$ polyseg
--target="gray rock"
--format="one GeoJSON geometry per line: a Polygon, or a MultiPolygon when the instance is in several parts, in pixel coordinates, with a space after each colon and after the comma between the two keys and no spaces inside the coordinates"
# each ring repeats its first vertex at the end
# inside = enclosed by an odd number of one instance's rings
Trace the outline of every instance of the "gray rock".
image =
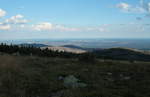
{"type": "Polygon", "coordinates": [[[107,75],[112,75],[112,73],[110,72],[108,72],[107,75]]]}
{"type": "Polygon", "coordinates": [[[123,78],[125,79],[123,80],[130,80],[132,78],[128,76],[127,76],[123,78]]]}
{"type": "Polygon", "coordinates": [[[75,77],[76,76],[70,75],[64,78],[64,86],[68,88],[79,88],[82,87],[80,88],[85,87],[87,86],[87,84],[80,82],[80,80],[75,77]]]}
{"type": "Polygon", "coordinates": [[[63,76],[59,76],[58,79],[59,80],[63,80],[65,78],[63,76]]]}

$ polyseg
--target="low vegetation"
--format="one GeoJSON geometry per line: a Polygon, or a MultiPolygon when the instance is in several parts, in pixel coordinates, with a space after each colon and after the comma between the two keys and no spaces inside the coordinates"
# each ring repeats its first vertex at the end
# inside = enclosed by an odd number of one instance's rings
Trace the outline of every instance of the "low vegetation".
{"type": "Polygon", "coordinates": [[[150,62],[141,62],[131,63],[127,61],[98,60],[94,63],[82,61],[82,62],[77,59],[55,58],[41,57],[31,56],[16,56],[4,54],[0,56],[0,97],[149,97],[150,95],[150,76],[149,78],[150,72],[150,62]],[[71,76],[72,79],[69,79],[69,83],[70,87],[65,87],[63,79],[67,79],[71,76]],[[79,83],[82,83],[81,86],[79,86],[79,83]],[[74,79],[76,81],[70,81],[74,79]],[[77,80],[79,82],[76,84],[77,80]]]}

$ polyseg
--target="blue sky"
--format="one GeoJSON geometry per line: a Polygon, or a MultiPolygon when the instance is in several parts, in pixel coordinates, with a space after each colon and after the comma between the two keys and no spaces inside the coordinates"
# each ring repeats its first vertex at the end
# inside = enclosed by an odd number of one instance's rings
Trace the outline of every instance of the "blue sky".
{"type": "Polygon", "coordinates": [[[72,38],[150,38],[150,0],[0,0],[0,39],[30,39],[35,38],[72,38]]]}

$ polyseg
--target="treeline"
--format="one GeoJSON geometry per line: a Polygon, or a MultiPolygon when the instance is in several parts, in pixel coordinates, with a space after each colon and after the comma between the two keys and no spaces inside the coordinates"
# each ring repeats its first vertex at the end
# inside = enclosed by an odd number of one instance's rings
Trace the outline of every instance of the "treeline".
{"type": "Polygon", "coordinates": [[[87,63],[90,62],[95,62],[95,59],[103,59],[120,60],[125,60],[133,62],[136,61],[150,61],[150,55],[126,49],[118,48],[113,49],[109,49],[94,51],[81,54],[77,54],[68,52],[58,51],[49,50],[48,48],[44,49],[42,49],[38,47],[29,46],[17,45],[9,45],[2,43],[0,45],[0,52],[14,55],[22,55],[33,56],[48,57],[52,57],[69,58],[75,58],[80,60],[78,61],[83,61],[87,63]]]}
{"type": "Polygon", "coordinates": [[[66,52],[54,51],[47,49],[49,48],[43,49],[31,46],[22,46],[14,45],[10,44],[12,45],[6,45],[8,44],[1,43],[0,46],[0,52],[14,55],[28,55],[33,56],[31,55],[35,56],[50,57],[57,57],[72,58],[79,56],[76,54],[66,52]]]}

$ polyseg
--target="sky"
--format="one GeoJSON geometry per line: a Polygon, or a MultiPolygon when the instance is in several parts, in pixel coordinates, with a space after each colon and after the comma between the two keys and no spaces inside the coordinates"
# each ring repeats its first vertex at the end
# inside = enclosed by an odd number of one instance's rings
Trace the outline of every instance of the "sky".
{"type": "Polygon", "coordinates": [[[0,40],[17,39],[51,39],[72,38],[150,38],[150,0],[0,0],[0,40]]]}

